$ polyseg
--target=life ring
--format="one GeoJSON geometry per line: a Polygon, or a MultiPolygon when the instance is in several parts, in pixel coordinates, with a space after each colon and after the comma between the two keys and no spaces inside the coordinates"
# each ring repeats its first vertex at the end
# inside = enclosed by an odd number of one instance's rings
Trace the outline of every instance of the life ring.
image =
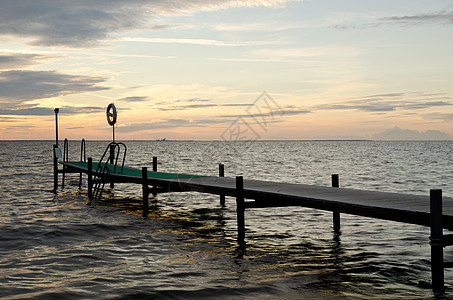
{"type": "Polygon", "coordinates": [[[108,120],[109,125],[113,126],[116,123],[117,119],[117,111],[115,105],[112,103],[108,105],[106,113],[107,117],[107,122],[108,120]],[[113,112],[110,112],[111,111],[113,112]]]}

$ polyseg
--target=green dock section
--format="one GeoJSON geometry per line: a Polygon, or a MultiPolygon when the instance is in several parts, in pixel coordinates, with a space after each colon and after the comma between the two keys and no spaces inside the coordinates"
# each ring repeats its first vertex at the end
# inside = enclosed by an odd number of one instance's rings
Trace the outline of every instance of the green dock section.
{"type": "MultiPolygon", "coordinates": [[[[156,172],[148,171],[148,178],[165,179],[193,178],[198,178],[205,177],[207,176],[193,175],[184,174],[168,173],[156,172]]],[[[113,173],[114,165],[107,164],[108,167],[111,173],[119,174],[136,177],[142,177],[142,171],[138,169],[134,169],[125,167],[123,168],[123,172],[121,172],[121,167],[117,166],[115,171],[113,173]]],[[[83,168],[88,168],[88,162],[68,162],[67,164],[76,165],[83,168]]],[[[99,163],[93,162],[92,167],[94,172],[98,169],[99,163]]],[[[102,163],[101,164],[101,170],[105,167],[106,164],[102,163]]]]}

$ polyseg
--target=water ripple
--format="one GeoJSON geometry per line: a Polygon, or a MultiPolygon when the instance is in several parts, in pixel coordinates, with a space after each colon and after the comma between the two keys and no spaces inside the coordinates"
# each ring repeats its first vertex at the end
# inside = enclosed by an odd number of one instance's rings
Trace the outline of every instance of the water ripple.
{"type": "MultiPolygon", "coordinates": [[[[145,298],[174,299],[258,298],[371,299],[434,298],[430,290],[420,289],[416,283],[430,278],[428,228],[342,214],[342,235],[334,237],[331,213],[296,207],[246,210],[247,245],[245,249],[236,245],[236,224],[235,199],[227,197],[227,208],[220,208],[218,196],[193,193],[171,193],[159,195],[147,220],[140,213],[141,187],[125,184],[106,191],[104,199],[95,205],[87,205],[86,182],[78,189],[78,175],[67,175],[65,188],[52,194],[51,142],[0,142],[0,157],[4,170],[10,170],[9,174],[0,174],[0,290],[7,299],[47,298],[116,299],[145,298]]],[[[194,173],[218,176],[218,163],[224,163],[226,176],[242,175],[246,178],[330,186],[330,174],[339,173],[342,187],[421,194],[427,194],[430,188],[443,188],[445,195],[452,196],[453,154],[451,142],[344,142],[259,141],[252,144],[225,142],[129,142],[128,165],[138,167],[152,165],[152,156],[158,156],[160,171],[194,173]]],[[[106,144],[99,142],[87,142],[89,156],[99,157],[106,144]]],[[[78,144],[71,142],[70,159],[78,159],[78,144]]],[[[446,270],[447,288],[453,281],[453,271],[446,270]]],[[[445,259],[453,261],[453,250],[445,248],[445,259]]]]}

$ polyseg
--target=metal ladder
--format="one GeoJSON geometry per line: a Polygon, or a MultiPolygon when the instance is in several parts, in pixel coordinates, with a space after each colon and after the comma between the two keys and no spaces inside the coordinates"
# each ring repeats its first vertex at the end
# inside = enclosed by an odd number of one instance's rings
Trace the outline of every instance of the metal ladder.
{"type": "Polygon", "coordinates": [[[123,143],[111,142],[106,148],[97,166],[96,170],[93,175],[93,187],[92,194],[95,201],[101,198],[106,183],[110,182],[111,186],[113,186],[113,181],[112,183],[110,173],[117,173],[122,174],[123,172],[124,165],[127,149],[126,145],[123,143]],[[121,167],[118,167],[119,160],[121,163],[121,167]],[[122,159],[120,160],[121,155],[122,159]]]}

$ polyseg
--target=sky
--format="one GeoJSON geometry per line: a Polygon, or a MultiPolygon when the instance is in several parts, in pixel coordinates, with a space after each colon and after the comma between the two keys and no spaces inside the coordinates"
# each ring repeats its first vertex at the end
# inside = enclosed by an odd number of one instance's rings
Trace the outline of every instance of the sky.
{"type": "Polygon", "coordinates": [[[114,102],[118,113],[115,131],[117,140],[179,139],[202,140],[314,139],[453,139],[453,1],[403,0],[382,1],[360,0],[308,0],[304,1],[274,0],[239,1],[187,0],[0,0],[0,140],[55,139],[55,108],[59,108],[59,136],[73,139],[110,140],[113,131],[106,119],[106,107],[114,102]]]}

